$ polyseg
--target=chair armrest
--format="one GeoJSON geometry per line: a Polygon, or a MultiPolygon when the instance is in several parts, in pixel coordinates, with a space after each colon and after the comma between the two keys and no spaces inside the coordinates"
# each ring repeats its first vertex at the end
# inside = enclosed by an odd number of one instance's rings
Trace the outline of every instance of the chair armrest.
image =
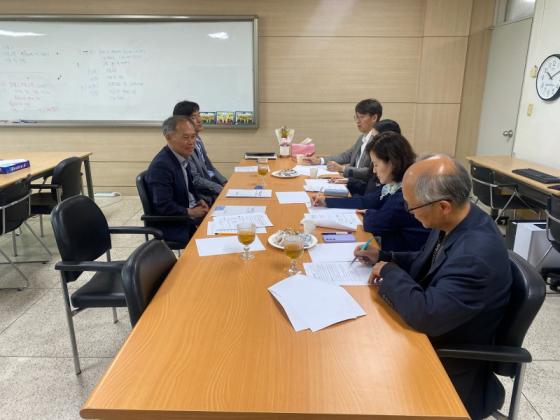
{"type": "Polygon", "coordinates": [[[55,269],[61,271],[83,271],[106,272],[120,272],[125,264],[125,261],[115,261],[107,262],[99,261],[77,262],[65,262],[61,261],[55,264],[55,269]]]}
{"type": "Polygon", "coordinates": [[[187,215],[174,215],[170,216],[150,215],[142,215],[140,220],[151,222],[174,222],[191,221],[192,223],[192,219],[187,215]]]}
{"type": "Polygon", "coordinates": [[[149,234],[153,236],[157,239],[163,239],[163,233],[159,229],[148,227],[120,226],[118,227],[109,227],[109,232],[112,234],[149,234]]]}
{"type": "Polygon", "coordinates": [[[33,189],[51,189],[51,190],[60,188],[63,187],[59,184],[30,184],[30,188],[33,189]]]}
{"type": "Polygon", "coordinates": [[[451,348],[440,348],[435,350],[440,358],[447,358],[476,360],[480,360],[494,362],[527,363],[532,362],[532,356],[526,349],[519,347],[484,345],[467,345],[451,348]]]}

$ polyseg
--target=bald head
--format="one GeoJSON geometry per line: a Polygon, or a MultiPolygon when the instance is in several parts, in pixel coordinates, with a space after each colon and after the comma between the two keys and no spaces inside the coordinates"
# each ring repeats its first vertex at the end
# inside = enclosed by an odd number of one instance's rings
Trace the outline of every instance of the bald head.
{"type": "Polygon", "coordinates": [[[403,178],[403,186],[409,188],[414,191],[414,195],[419,202],[427,203],[439,200],[444,200],[449,201],[457,206],[461,206],[467,203],[469,198],[471,187],[471,181],[467,171],[454,159],[446,155],[434,155],[419,161],[409,167],[403,178]]]}

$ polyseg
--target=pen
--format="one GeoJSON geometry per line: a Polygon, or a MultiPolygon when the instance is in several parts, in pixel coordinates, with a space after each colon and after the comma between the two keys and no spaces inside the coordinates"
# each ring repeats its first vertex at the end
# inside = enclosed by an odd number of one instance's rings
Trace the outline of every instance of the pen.
{"type": "MultiPolygon", "coordinates": [[[[367,250],[369,246],[374,239],[375,238],[370,238],[367,242],[360,246],[360,249],[363,251],[367,250]]],[[[358,257],[356,255],[352,261],[351,261],[350,265],[351,265],[356,261],[358,257]]]]}

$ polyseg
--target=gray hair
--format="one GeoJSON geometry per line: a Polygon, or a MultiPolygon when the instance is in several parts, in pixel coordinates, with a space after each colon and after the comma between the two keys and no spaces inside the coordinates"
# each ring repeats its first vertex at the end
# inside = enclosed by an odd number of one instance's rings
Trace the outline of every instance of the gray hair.
{"type": "Polygon", "coordinates": [[[173,116],[166,118],[162,124],[162,130],[164,135],[166,136],[175,132],[179,123],[185,121],[189,122],[194,128],[194,124],[191,119],[188,118],[183,116],[175,115],[177,116],[173,116]]]}
{"type": "MultiPolygon", "coordinates": [[[[451,202],[456,205],[462,205],[468,202],[472,185],[470,177],[466,169],[456,160],[448,156],[454,165],[454,170],[448,173],[437,174],[429,173],[424,173],[419,175],[415,186],[415,193],[416,197],[420,202],[427,203],[442,200],[446,200],[451,202]]],[[[428,159],[434,157],[447,155],[432,155],[424,157],[420,160],[428,159]]]]}

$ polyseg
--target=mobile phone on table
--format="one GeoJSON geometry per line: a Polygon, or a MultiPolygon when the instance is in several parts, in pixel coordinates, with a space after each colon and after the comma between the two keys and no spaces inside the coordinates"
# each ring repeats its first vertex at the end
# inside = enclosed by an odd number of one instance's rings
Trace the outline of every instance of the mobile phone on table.
{"type": "Polygon", "coordinates": [[[356,239],[354,235],[350,233],[346,232],[324,232],[323,234],[322,232],[323,240],[326,243],[343,243],[356,242],[356,239]]]}

